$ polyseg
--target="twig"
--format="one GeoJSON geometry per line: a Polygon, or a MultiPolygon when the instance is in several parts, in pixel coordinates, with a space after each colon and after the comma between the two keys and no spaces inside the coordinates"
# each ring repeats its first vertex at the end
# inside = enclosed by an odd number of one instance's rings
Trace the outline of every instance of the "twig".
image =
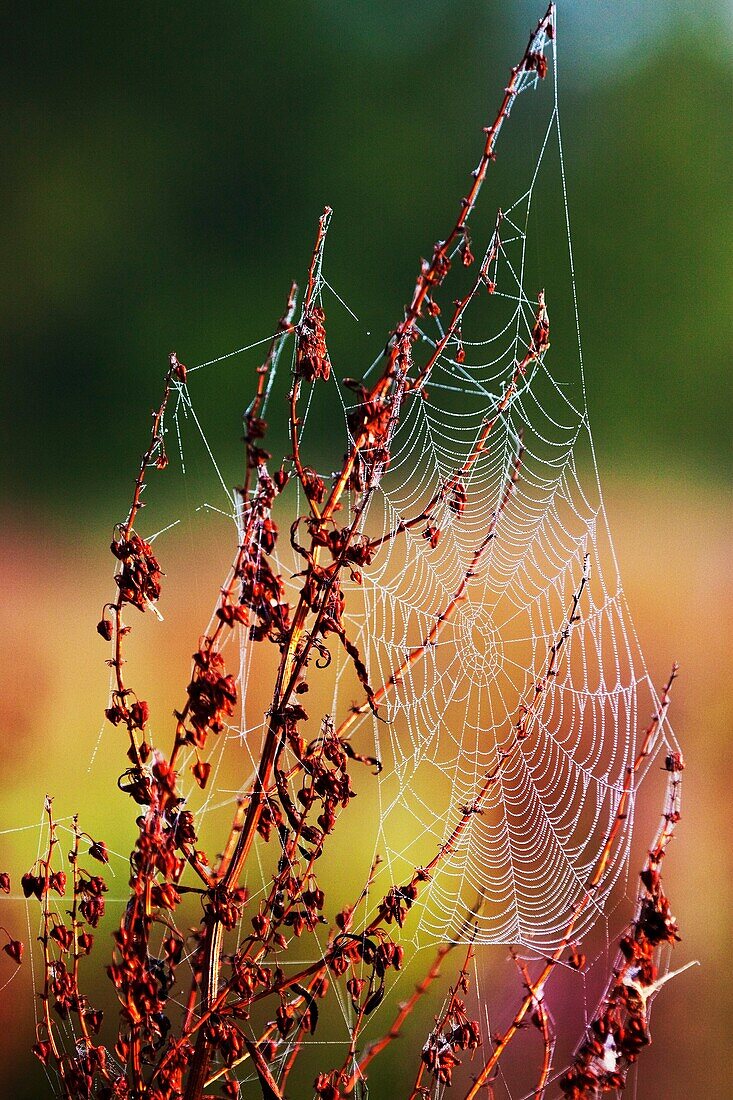
{"type": "Polygon", "coordinates": [[[380,1038],[367,1045],[358,1062],[357,1067],[341,1089],[348,1096],[353,1090],[358,1080],[364,1079],[366,1070],[373,1060],[392,1042],[400,1037],[403,1027],[419,1001],[428,991],[431,985],[440,977],[443,960],[455,946],[454,942],[439,945],[430,969],[416,986],[410,998],[400,1005],[396,1016],[388,1031],[380,1038]]]}

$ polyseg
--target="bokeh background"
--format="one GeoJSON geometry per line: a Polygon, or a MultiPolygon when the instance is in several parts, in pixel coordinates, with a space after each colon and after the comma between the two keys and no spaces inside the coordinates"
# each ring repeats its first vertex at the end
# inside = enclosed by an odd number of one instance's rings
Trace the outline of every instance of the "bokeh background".
{"type": "MultiPolygon", "coordinates": [[[[107,541],[122,512],[170,348],[191,364],[228,351],[269,333],[291,278],[303,276],[318,214],[327,201],[336,211],[328,247],[329,275],[371,332],[387,334],[412,286],[416,262],[447,223],[506,75],[540,12],[535,3],[486,1],[284,0],[278,4],[184,3],[25,5],[4,36],[0,130],[6,166],[0,177],[5,255],[0,271],[5,390],[3,446],[3,783],[0,864],[19,868],[34,855],[43,794],[52,788],[61,813],[77,809],[122,852],[130,836],[127,804],[103,783],[120,769],[108,731],[98,740],[107,679],[93,625],[109,592],[107,541]]],[[[654,1013],[654,1047],[644,1055],[636,1095],[651,1100],[725,1095],[730,1054],[731,706],[731,496],[730,265],[731,23],[727,4],[560,2],[561,108],[591,416],[608,510],[629,600],[651,673],[659,680],[675,657],[683,666],[672,715],[687,758],[684,818],[666,873],[684,938],[678,957],[703,963],[662,994],[654,1013]]],[[[27,1050],[33,995],[27,964],[0,997],[3,1094],[26,1099],[47,1094],[27,1050]]],[[[236,455],[241,407],[236,388],[202,397],[208,425],[225,457],[236,455]]],[[[184,611],[200,620],[209,602],[204,569],[199,590],[179,595],[181,636],[164,655],[169,682],[184,683],[190,643],[184,611]]],[[[25,933],[25,907],[3,900],[1,922],[25,933]]],[[[367,364],[343,347],[339,371],[354,376],[367,364]]],[[[0,965],[0,987],[11,975],[8,959],[0,965]]]]}

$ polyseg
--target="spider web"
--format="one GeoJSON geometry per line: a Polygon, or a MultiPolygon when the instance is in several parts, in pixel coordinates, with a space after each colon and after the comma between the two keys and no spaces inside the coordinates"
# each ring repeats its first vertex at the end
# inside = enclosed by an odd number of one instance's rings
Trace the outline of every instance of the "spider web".
{"type": "MultiPolygon", "coordinates": [[[[374,488],[359,526],[381,545],[361,584],[344,582],[350,635],[367,659],[371,686],[381,694],[379,720],[362,704],[354,715],[355,678],[348,662],[337,654],[331,674],[334,724],[381,760],[378,819],[362,838],[384,861],[373,890],[375,898],[432,859],[476,797],[487,774],[497,769],[497,780],[425,888],[414,930],[415,944],[465,937],[467,912],[476,943],[518,943],[546,952],[558,944],[586,889],[614,820],[641,729],[657,704],[625,601],[601,495],[589,421],[579,332],[554,62],[548,117],[526,190],[503,210],[482,258],[483,281],[478,280],[456,334],[437,355],[427,383],[429,399],[407,395],[392,437],[390,465],[374,488]],[[541,285],[528,252],[540,178],[553,157],[560,195],[575,337],[533,359],[519,376],[517,370],[531,344],[541,285]],[[446,489],[460,474],[466,505],[457,512],[446,489]],[[568,623],[569,608],[581,582],[583,590],[575,622],[568,623]],[[555,669],[547,676],[548,656],[559,640],[563,647],[555,669]],[[528,716],[520,745],[515,734],[522,715],[528,716]],[[430,546],[428,527],[440,533],[437,545],[430,546]],[[540,685],[539,705],[526,707],[540,685]]],[[[579,938],[594,924],[627,866],[636,803],[633,790],[629,811],[601,882],[575,927],[579,938]]],[[[194,424],[213,463],[229,509],[235,506],[195,412],[190,388],[181,385],[173,419],[185,470],[182,426],[194,424]]],[[[444,339],[440,315],[421,321],[416,371],[444,339]]],[[[251,742],[246,703],[253,651],[242,631],[240,662],[244,740],[251,742]]],[[[347,420],[355,397],[332,375],[344,419],[337,448],[351,443],[347,420]]],[[[337,301],[355,316],[318,267],[316,297],[328,311],[337,301]]],[[[279,543],[282,574],[297,575],[303,563],[279,543]]],[[[306,450],[313,389],[303,397],[300,434],[306,450]]],[[[675,743],[665,721],[639,781],[661,748],[675,743]]],[[[525,73],[520,93],[538,87],[537,74],[525,73]]],[[[366,385],[378,376],[381,355],[364,374],[366,385]]],[[[346,524],[359,500],[355,495],[344,508],[346,524]]],[[[546,271],[550,297],[557,256],[546,271]]],[[[451,259],[461,265],[458,244],[451,259]]]]}

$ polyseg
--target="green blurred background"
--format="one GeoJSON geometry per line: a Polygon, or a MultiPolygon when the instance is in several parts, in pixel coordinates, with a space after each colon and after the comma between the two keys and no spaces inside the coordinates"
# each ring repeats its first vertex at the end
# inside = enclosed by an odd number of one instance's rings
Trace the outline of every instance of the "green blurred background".
{"type": "MultiPolygon", "coordinates": [[[[8,397],[6,489],[63,519],[70,497],[87,515],[117,503],[140,438],[137,411],[153,402],[165,353],[174,346],[186,362],[203,360],[266,334],[291,278],[302,274],[318,213],[327,201],[337,212],[329,247],[329,272],[373,330],[386,332],[411,287],[416,262],[446,223],[475,155],[478,133],[536,14],[537,4],[458,0],[398,3],[301,1],[269,4],[28,5],[11,28],[5,47],[2,141],[7,163],[0,180],[8,252],[0,274],[8,397]],[[112,415],[118,401],[128,414],[112,415]]],[[[730,121],[729,34],[717,5],[568,3],[560,5],[561,103],[569,169],[569,189],[595,437],[607,467],[655,465],[669,474],[720,480],[730,468],[730,437],[721,428],[730,405],[728,212],[730,121]]]]}
{"type": "MultiPolygon", "coordinates": [[[[6,774],[3,829],[36,820],[50,772],[67,813],[72,796],[105,831],[105,809],[87,788],[86,764],[96,740],[106,678],[90,628],[108,591],[105,547],[112,523],[120,517],[170,348],[189,364],[229,351],[270,332],[291,277],[303,278],[318,214],[326,201],[336,210],[328,246],[328,276],[374,334],[387,334],[412,286],[417,262],[448,223],[510,65],[518,58],[541,6],[492,0],[300,0],[275,4],[28,5],[10,22],[3,47],[2,194],[5,259],[0,272],[5,363],[3,618],[6,774]],[[80,745],[78,764],[68,753],[69,736],[80,745]]],[[[675,721],[690,763],[686,819],[673,874],[687,953],[705,964],[658,1008],[657,1045],[648,1055],[637,1095],[655,1100],[724,1095],[726,1029],[730,855],[727,673],[730,659],[731,409],[730,334],[730,14],[726,4],[567,3],[559,11],[560,100],[591,417],[623,574],[652,673],[659,679],[673,656],[684,664],[675,721]],[[704,1067],[712,1083],[701,1093],[695,1086],[704,1067]]],[[[203,397],[208,428],[234,456],[243,397],[203,397]]],[[[41,1097],[21,1036],[3,1060],[8,1096],[41,1097]]],[[[33,995],[22,977],[10,985],[1,1011],[19,1020],[33,995]]],[[[22,858],[22,840],[6,833],[7,863],[22,858]]],[[[367,362],[349,360],[345,344],[338,371],[355,376],[367,362]]],[[[486,206],[501,202],[488,186],[486,206]]]]}

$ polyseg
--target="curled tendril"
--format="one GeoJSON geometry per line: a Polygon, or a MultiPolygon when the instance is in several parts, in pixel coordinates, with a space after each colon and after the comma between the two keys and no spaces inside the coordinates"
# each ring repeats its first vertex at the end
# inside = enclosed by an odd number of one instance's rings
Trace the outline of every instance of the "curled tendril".
{"type": "Polygon", "coordinates": [[[322,642],[313,641],[314,646],[318,652],[319,655],[315,662],[318,669],[324,669],[330,666],[332,658],[330,651],[322,642]]]}

